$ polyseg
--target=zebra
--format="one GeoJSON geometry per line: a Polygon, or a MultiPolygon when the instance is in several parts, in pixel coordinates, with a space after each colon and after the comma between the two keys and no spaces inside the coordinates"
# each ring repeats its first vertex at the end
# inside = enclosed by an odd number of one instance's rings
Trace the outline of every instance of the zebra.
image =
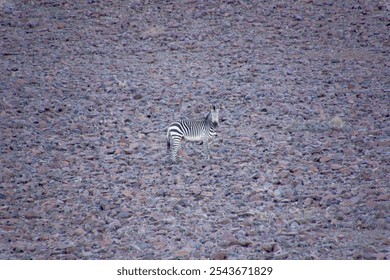
{"type": "Polygon", "coordinates": [[[166,139],[167,141],[167,149],[170,153],[171,159],[174,164],[177,160],[177,156],[182,144],[182,140],[186,140],[190,142],[198,142],[203,145],[203,149],[205,154],[205,160],[208,161],[209,159],[209,141],[216,136],[215,130],[219,123],[219,111],[220,107],[217,103],[217,105],[210,105],[210,111],[204,119],[200,121],[182,119],[179,121],[171,123],[169,127],[168,127],[166,139]]]}

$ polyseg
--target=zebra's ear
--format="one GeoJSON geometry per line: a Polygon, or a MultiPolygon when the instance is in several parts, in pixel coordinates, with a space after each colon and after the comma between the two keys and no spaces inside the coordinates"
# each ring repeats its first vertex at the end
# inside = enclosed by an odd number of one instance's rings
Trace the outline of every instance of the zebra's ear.
{"type": "Polygon", "coordinates": [[[217,103],[215,104],[210,104],[210,110],[214,110],[213,111],[220,109],[220,105],[217,103]]]}

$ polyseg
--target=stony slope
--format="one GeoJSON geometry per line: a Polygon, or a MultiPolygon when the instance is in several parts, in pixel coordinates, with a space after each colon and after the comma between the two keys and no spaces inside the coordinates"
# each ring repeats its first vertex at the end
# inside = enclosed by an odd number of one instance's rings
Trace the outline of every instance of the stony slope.
{"type": "Polygon", "coordinates": [[[104,1],[15,1],[0,1],[1,70],[0,133],[0,259],[341,259],[390,259],[389,170],[390,128],[389,123],[389,49],[389,5],[384,1],[104,1]],[[179,165],[170,166],[166,152],[165,129],[170,122],[181,117],[202,118],[212,102],[222,103],[220,132],[213,146],[209,163],[203,163],[200,146],[186,144],[179,165]]]}

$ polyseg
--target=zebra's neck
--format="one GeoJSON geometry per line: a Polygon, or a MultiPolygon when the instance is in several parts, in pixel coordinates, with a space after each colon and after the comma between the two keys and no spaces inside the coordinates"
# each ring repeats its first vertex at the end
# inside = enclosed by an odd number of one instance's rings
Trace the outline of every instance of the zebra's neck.
{"type": "Polygon", "coordinates": [[[215,131],[215,129],[217,126],[217,124],[214,124],[212,121],[211,116],[211,112],[209,112],[204,121],[205,126],[210,128],[210,130],[215,131]]]}
{"type": "Polygon", "coordinates": [[[211,116],[211,112],[209,112],[206,117],[204,121],[206,125],[207,125],[213,128],[215,127],[212,122],[211,116]]]}

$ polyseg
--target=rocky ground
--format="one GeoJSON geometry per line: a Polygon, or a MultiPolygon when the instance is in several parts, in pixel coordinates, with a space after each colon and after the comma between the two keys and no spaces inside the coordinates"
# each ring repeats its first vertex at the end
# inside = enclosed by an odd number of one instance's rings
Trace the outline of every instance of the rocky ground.
{"type": "Polygon", "coordinates": [[[390,192],[389,188],[390,106],[390,6],[387,1],[317,0],[280,1],[67,1],[1,0],[0,5],[0,110],[0,259],[390,259],[390,192]],[[220,128],[211,150],[211,162],[203,162],[201,146],[190,143],[185,144],[178,165],[170,165],[165,139],[167,125],[178,117],[201,118],[206,116],[210,102],[222,104],[220,128]]]}

